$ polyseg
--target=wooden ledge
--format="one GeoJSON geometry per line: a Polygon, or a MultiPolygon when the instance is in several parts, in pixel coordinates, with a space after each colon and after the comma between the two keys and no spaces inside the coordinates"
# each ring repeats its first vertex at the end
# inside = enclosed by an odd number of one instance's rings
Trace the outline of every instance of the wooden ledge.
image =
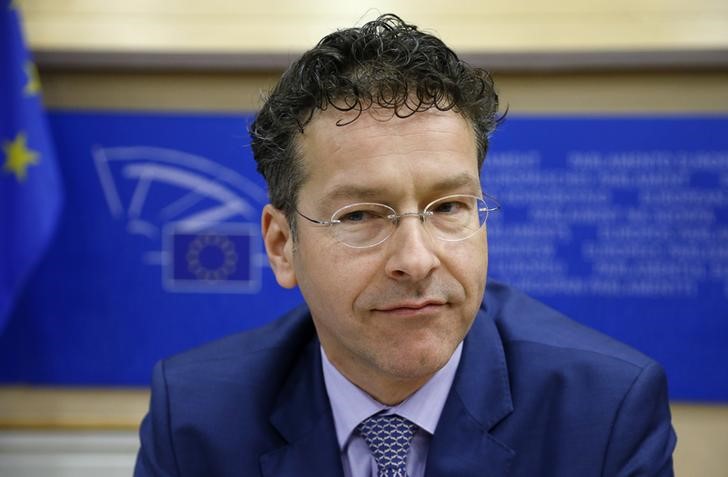
{"type": "Polygon", "coordinates": [[[82,430],[83,429],[126,430],[137,429],[148,408],[149,398],[149,390],[142,388],[63,388],[41,387],[0,387],[0,429],[38,429],[45,428],[82,430]]]}
{"type": "MultiPolygon", "coordinates": [[[[634,71],[728,71],[728,48],[717,47],[710,49],[605,50],[582,51],[577,50],[523,51],[461,51],[460,56],[471,64],[499,73],[544,73],[634,71]]],[[[183,72],[280,72],[287,68],[291,62],[299,57],[301,52],[243,52],[235,53],[213,52],[189,52],[86,50],[54,50],[34,49],[35,62],[44,70],[69,70],[158,72],[162,71],[183,72]]]]}

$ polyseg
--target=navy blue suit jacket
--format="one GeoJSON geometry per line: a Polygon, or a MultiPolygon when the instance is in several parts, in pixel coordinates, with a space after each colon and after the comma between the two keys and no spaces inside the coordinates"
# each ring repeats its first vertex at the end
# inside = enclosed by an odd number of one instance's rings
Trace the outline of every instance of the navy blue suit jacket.
{"type": "MultiPolygon", "coordinates": [[[[665,377],[659,365],[640,353],[601,334],[580,325],[537,302],[500,284],[489,283],[483,305],[465,341],[461,363],[428,452],[426,475],[459,477],[546,476],[560,477],[673,476],[671,455],[677,440],[671,426],[665,377]]],[[[141,447],[134,476],[343,477],[331,410],[323,381],[319,346],[308,311],[303,307],[261,329],[233,336],[159,363],[154,369],[150,410],[141,427],[141,447]]]]}

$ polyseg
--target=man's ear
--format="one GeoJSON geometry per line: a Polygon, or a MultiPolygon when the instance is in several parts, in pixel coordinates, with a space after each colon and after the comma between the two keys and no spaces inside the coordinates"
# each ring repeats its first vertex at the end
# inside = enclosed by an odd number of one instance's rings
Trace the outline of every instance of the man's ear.
{"type": "Polygon", "coordinates": [[[261,226],[264,243],[269,262],[279,285],[285,288],[292,288],[296,286],[297,282],[293,265],[293,239],[289,225],[284,213],[268,203],[263,209],[261,220],[261,226]]]}

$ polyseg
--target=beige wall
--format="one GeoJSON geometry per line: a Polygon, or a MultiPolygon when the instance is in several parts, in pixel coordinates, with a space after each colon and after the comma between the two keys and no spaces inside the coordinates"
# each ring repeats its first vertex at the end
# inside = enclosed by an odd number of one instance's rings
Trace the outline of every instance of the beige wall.
{"type": "MultiPolygon", "coordinates": [[[[261,69],[260,59],[278,55],[277,67],[336,27],[351,25],[380,11],[395,11],[407,19],[436,31],[459,52],[466,52],[485,62],[499,54],[516,67],[497,67],[496,78],[503,102],[513,113],[557,114],[575,112],[594,114],[662,112],[669,113],[728,113],[728,3],[723,0],[562,1],[402,1],[374,2],[372,12],[353,6],[355,2],[326,1],[234,2],[222,0],[126,0],[17,0],[24,12],[30,43],[40,58],[46,101],[50,107],[230,111],[255,110],[262,92],[274,82],[281,71],[261,69]],[[670,64],[670,59],[709,51],[711,66],[687,69],[670,64]],[[621,53],[616,62],[600,68],[588,68],[589,57],[607,51],[621,53]],[[564,52],[588,53],[556,73],[550,61],[564,52]],[[647,52],[647,65],[653,58],[667,58],[659,69],[641,69],[634,52],[647,52]],[[530,72],[523,53],[535,53],[544,64],[530,72]],[[99,67],[101,62],[115,54],[122,59],[111,69],[99,67]],[[223,56],[208,70],[203,59],[223,53],[243,56],[223,56]],[[142,68],[138,59],[150,53],[156,55],[142,68]],[[226,61],[238,61],[232,71],[222,72],[226,61]],[[164,66],[177,52],[186,55],[164,66]],[[197,66],[185,71],[185,64],[197,66]]],[[[0,388],[0,428],[75,429],[133,429],[147,407],[147,391],[57,390],[0,388]]],[[[678,476],[728,476],[728,407],[673,403],[674,422],[680,438],[675,460],[678,476]]]]}
{"type": "Polygon", "coordinates": [[[16,0],[25,12],[30,41],[36,49],[96,49],[138,51],[279,52],[301,51],[311,46],[326,33],[374,17],[380,12],[394,12],[437,33],[458,51],[626,50],[725,48],[728,43],[728,3],[722,0],[523,0],[515,1],[493,0],[372,0],[364,3],[333,0],[274,0],[270,1],[184,0],[16,0]]]}

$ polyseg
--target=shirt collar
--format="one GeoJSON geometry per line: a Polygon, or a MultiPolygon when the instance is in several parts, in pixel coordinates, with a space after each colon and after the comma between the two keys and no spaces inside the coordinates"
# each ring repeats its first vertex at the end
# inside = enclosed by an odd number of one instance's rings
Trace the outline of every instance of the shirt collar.
{"type": "Polygon", "coordinates": [[[339,447],[343,450],[355,429],[363,420],[372,415],[383,411],[387,414],[397,414],[411,421],[429,433],[433,435],[455,377],[462,351],[462,341],[445,365],[432,376],[425,384],[406,400],[396,406],[387,406],[377,401],[364,391],[352,383],[332,365],[322,347],[321,350],[324,381],[331,405],[339,447]]]}

